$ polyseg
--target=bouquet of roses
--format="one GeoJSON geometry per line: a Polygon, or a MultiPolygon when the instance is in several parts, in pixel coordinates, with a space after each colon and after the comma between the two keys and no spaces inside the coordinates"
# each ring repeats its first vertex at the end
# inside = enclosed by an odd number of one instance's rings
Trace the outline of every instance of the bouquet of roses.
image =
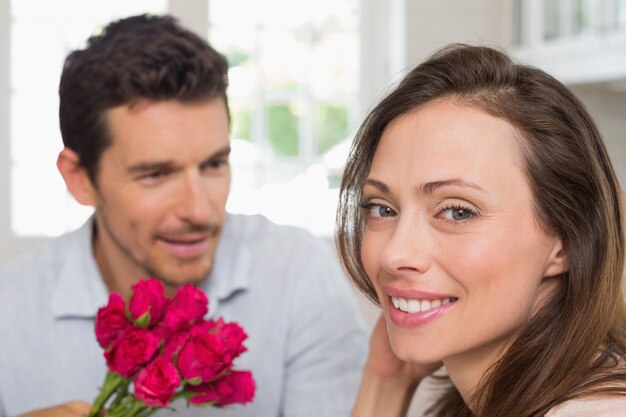
{"type": "Polygon", "coordinates": [[[249,371],[233,370],[233,360],[246,350],[242,342],[248,337],[237,323],[226,323],[221,319],[207,320],[203,319],[208,310],[208,301],[204,292],[191,285],[185,285],[179,288],[172,298],[166,297],[163,283],[155,279],[145,279],[132,286],[132,294],[126,303],[118,293],[112,292],[107,305],[98,311],[95,326],[97,342],[103,347],[108,371],[99,395],[94,402],[88,417],[100,416],[117,417],[148,417],[177,398],[185,398],[190,405],[209,405],[220,407],[236,403],[247,403],[253,400],[255,385],[252,375],[249,371]]]}

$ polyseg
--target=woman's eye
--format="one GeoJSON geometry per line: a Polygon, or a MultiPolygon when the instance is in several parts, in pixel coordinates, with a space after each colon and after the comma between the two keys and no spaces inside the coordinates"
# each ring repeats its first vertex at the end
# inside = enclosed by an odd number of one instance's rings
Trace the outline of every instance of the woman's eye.
{"type": "Polygon", "coordinates": [[[396,215],[396,212],[391,208],[387,206],[379,204],[366,204],[362,206],[367,210],[369,216],[372,217],[377,218],[392,217],[396,215]]]}
{"type": "Polygon", "coordinates": [[[449,208],[442,210],[441,215],[444,219],[454,221],[463,221],[471,219],[474,215],[473,211],[467,208],[459,207],[452,207],[454,208],[449,208]]]}

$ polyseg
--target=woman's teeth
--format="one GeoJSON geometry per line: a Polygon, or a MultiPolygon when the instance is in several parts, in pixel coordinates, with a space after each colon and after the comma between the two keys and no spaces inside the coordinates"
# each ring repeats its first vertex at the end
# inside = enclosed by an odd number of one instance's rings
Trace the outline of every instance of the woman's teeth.
{"type": "Polygon", "coordinates": [[[423,312],[448,304],[457,300],[457,297],[449,297],[441,299],[426,300],[412,299],[408,299],[397,297],[391,297],[392,304],[395,308],[410,314],[418,313],[423,312]]]}

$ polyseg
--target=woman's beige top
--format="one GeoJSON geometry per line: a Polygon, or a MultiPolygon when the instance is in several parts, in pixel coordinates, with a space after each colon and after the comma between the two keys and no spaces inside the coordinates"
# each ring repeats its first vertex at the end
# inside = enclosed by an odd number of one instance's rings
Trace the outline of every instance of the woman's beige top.
{"type": "Polygon", "coordinates": [[[591,397],[571,400],[557,406],[548,412],[544,417],[626,417],[626,396],[608,396],[604,397],[591,397]]]}

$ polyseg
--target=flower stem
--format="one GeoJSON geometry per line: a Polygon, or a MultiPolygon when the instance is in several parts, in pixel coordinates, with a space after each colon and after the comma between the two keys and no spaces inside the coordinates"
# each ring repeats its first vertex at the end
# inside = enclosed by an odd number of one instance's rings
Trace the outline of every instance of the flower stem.
{"type": "Polygon", "coordinates": [[[124,381],[126,379],[119,375],[119,374],[108,371],[107,372],[104,383],[99,395],[95,400],[87,416],[88,417],[96,417],[111,396],[124,381]]]}
{"type": "Polygon", "coordinates": [[[111,404],[109,405],[109,409],[113,410],[114,409],[125,399],[128,393],[128,388],[131,382],[131,379],[127,379],[118,387],[117,391],[116,389],[117,394],[115,398],[111,404]]]}
{"type": "Polygon", "coordinates": [[[133,397],[126,397],[130,400],[125,403],[131,403],[130,407],[126,406],[125,407],[121,407],[117,410],[109,410],[108,417],[132,417],[140,415],[147,407],[145,406],[143,402],[137,400],[133,397]]]}
{"type": "Polygon", "coordinates": [[[158,411],[160,410],[160,408],[152,407],[151,406],[148,410],[148,412],[143,414],[139,417],[149,417],[153,415],[158,411]]]}

